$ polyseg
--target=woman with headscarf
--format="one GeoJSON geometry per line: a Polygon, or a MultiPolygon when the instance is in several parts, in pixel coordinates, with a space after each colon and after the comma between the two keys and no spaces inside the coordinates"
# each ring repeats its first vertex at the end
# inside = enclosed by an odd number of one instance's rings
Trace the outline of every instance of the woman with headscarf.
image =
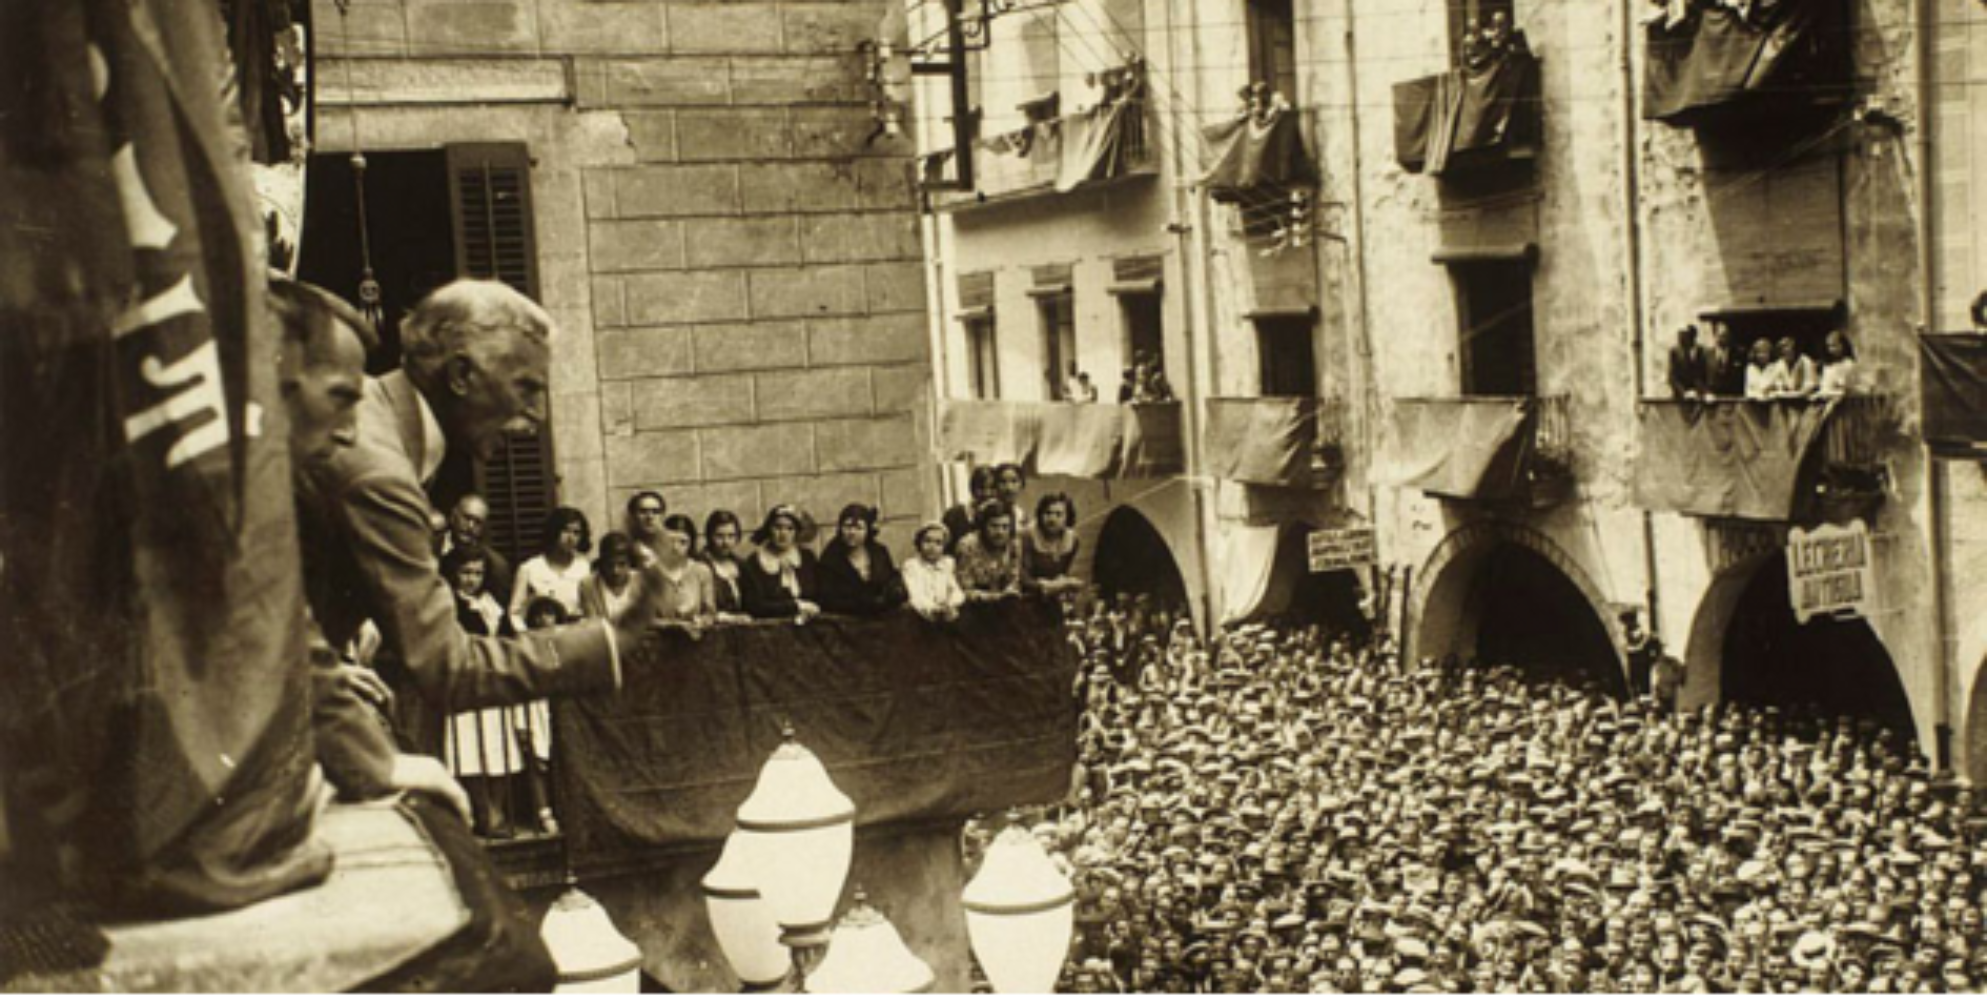
{"type": "Polygon", "coordinates": [[[895,608],[904,602],[903,587],[891,553],[875,537],[879,513],[875,507],[852,502],[839,515],[836,536],[823,548],[818,567],[819,603],[826,613],[854,616],[873,616],[895,608]]]}
{"type": "Polygon", "coordinates": [[[798,542],[804,519],[793,505],[779,504],[770,509],[761,525],[751,536],[757,550],[740,562],[739,587],[743,612],[758,620],[795,619],[804,621],[818,615],[821,610],[817,602],[818,559],[798,542]]]}

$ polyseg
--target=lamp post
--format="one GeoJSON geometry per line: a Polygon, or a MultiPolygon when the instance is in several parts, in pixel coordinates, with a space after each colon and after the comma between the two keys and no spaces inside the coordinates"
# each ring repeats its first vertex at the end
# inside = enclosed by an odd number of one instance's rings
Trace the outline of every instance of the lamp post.
{"type": "Polygon", "coordinates": [[[930,991],[936,979],[932,968],[908,949],[898,931],[880,912],[868,905],[866,895],[858,888],[851,909],[836,926],[820,966],[806,979],[806,991],[819,994],[859,994],[864,995],[920,993],[930,991]]]}
{"type": "Polygon", "coordinates": [[[962,899],[972,949],[996,991],[1003,993],[1052,994],[1073,936],[1075,891],[1069,879],[1060,872],[1037,840],[1010,817],[1010,822],[991,845],[976,876],[965,888],[962,899]]]}
{"type": "Polygon", "coordinates": [[[765,992],[778,986],[787,976],[792,964],[788,951],[780,945],[780,928],[744,861],[740,834],[735,832],[726,841],[718,862],[702,881],[706,907],[717,943],[746,992],[765,992]]]}
{"type": "Polygon", "coordinates": [[[733,840],[746,878],[757,888],[782,930],[781,943],[796,950],[819,948],[828,941],[828,930],[852,861],[854,803],[833,784],[818,758],[795,740],[791,728],[786,727],[783,742],[768,759],[750,796],[739,806],[733,840]]]}

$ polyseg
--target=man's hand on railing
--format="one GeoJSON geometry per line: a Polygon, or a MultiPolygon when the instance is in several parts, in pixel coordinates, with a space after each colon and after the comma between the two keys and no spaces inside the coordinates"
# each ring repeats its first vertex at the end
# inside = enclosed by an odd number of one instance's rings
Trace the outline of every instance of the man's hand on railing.
{"type": "Polygon", "coordinates": [[[324,667],[324,676],[335,691],[357,699],[383,711],[388,710],[393,697],[391,689],[379,675],[369,668],[348,662],[341,662],[335,665],[324,667]]]}
{"type": "Polygon", "coordinates": [[[395,759],[389,779],[391,786],[400,792],[419,792],[431,795],[449,806],[467,823],[473,822],[469,796],[438,758],[408,754],[398,754],[395,759]]]}

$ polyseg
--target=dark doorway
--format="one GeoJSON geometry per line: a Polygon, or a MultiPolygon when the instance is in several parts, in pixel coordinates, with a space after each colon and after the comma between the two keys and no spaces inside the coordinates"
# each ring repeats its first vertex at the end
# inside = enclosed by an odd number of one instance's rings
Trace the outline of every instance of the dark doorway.
{"type": "MultiPolygon", "coordinates": [[[[400,349],[398,322],[425,294],[458,276],[446,151],[372,152],[366,155],[366,216],[372,263],[382,294],[384,318],[380,351],[369,359],[369,370],[377,374],[398,366],[400,349]]],[[[362,262],[356,191],[351,161],[348,154],[316,154],[310,158],[300,276],[357,304],[362,262]]]]}
{"type": "Polygon", "coordinates": [[[1150,594],[1162,607],[1180,609],[1188,608],[1186,588],[1180,572],[1164,539],[1144,516],[1133,510],[1122,508],[1110,514],[1098,538],[1093,577],[1103,596],[1150,594]]]}
{"type": "Polygon", "coordinates": [[[1462,387],[1465,395],[1504,396],[1529,396],[1537,390],[1530,262],[1522,259],[1458,262],[1449,267],[1456,283],[1461,324],[1462,387]]]}
{"type": "Polygon", "coordinates": [[[1826,716],[1848,716],[1882,725],[1902,741],[1915,742],[1916,730],[1908,698],[1889,653],[1866,621],[1817,618],[1798,624],[1789,600],[1786,562],[1769,558],[1758,570],[1739,599],[1725,637],[1721,679],[1722,697],[1735,702],[1791,708],[1813,706],[1826,716]]]}
{"type": "MultiPolygon", "coordinates": [[[[1362,644],[1370,637],[1370,626],[1360,608],[1364,588],[1358,572],[1349,569],[1325,573],[1303,573],[1296,582],[1287,614],[1294,625],[1319,625],[1326,636],[1343,636],[1362,644]]],[[[1296,554],[1299,568],[1305,568],[1307,553],[1301,551],[1296,554]]],[[[1304,544],[1302,533],[1296,533],[1300,547],[1304,544]]]]}
{"type": "Polygon", "coordinates": [[[1477,654],[1484,664],[1508,664],[1537,679],[1580,685],[1591,684],[1616,697],[1626,696],[1625,680],[1615,646],[1602,620],[1580,589],[1546,558],[1528,548],[1502,542],[1482,556],[1468,599],[1478,612],[1473,617],[1477,631],[1477,654]]]}

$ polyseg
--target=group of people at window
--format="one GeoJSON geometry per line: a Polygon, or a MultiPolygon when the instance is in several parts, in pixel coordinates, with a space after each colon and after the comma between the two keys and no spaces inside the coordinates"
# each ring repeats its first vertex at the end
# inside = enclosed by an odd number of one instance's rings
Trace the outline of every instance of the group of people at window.
{"type": "Polygon", "coordinates": [[[1842,330],[1832,330],[1825,337],[1820,358],[1808,355],[1794,337],[1758,337],[1742,350],[1735,344],[1729,326],[1717,325],[1714,345],[1709,350],[1698,344],[1698,329],[1693,325],[1680,329],[1668,358],[1668,382],[1674,398],[1703,401],[1741,398],[1754,401],[1834,399],[1863,391],[1853,345],[1842,330]]]}
{"type": "MultiPolygon", "coordinates": [[[[1133,363],[1123,368],[1116,401],[1121,404],[1171,403],[1176,397],[1165,375],[1163,364],[1154,353],[1141,351],[1135,357],[1133,363]]],[[[1071,363],[1062,382],[1060,399],[1066,402],[1093,403],[1101,400],[1098,389],[1090,374],[1071,363]]]]}

